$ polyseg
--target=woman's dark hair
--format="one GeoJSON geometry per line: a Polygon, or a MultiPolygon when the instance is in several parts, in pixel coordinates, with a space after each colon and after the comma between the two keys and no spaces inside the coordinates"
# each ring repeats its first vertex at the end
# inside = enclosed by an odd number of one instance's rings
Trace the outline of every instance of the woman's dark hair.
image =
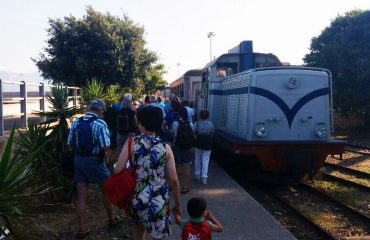
{"type": "Polygon", "coordinates": [[[204,109],[205,110],[201,110],[199,113],[200,118],[204,120],[208,118],[209,114],[209,112],[208,111],[204,109]]]}
{"type": "Polygon", "coordinates": [[[145,129],[149,131],[158,132],[161,128],[163,120],[163,114],[162,110],[158,107],[152,106],[145,106],[143,107],[138,109],[137,112],[137,117],[138,123],[142,125],[145,129]]]}
{"type": "Polygon", "coordinates": [[[182,106],[186,107],[189,106],[189,101],[188,100],[184,100],[181,102],[182,106]]]}
{"type": "Polygon", "coordinates": [[[190,217],[194,218],[198,218],[202,216],[202,212],[203,212],[207,209],[207,205],[205,200],[202,198],[192,198],[188,201],[187,206],[187,210],[190,217]]]}
{"type": "Polygon", "coordinates": [[[181,104],[175,100],[173,100],[172,99],[171,104],[173,111],[178,112],[180,107],[181,107],[181,104]]]}
{"type": "Polygon", "coordinates": [[[187,121],[188,119],[188,113],[187,109],[183,106],[180,107],[178,112],[180,117],[184,120],[187,121]]]}
{"type": "Polygon", "coordinates": [[[150,101],[150,99],[148,95],[146,97],[145,95],[144,101],[145,103],[149,103],[150,101]]]}

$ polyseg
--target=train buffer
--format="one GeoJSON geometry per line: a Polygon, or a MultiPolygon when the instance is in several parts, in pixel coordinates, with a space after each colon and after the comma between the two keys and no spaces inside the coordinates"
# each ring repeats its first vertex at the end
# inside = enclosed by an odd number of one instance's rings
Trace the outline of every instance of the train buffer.
{"type": "MultiPolygon", "coordinates": [[[[224,233],[213,233],[211,237],[215,240],[253,240],[257,239],[262,240],[287,240],[296,238],[290,233],[272,216],[258,203],[239,185],[229,176],[215,163],[211,160],[209,168],[209,178],[207,186],[196,182],[193,178],[190,181],[190,192],[181,195],[182,218],[189,218],[186,209],[186,204],[189,199],[193,197],[201,197],[206,199],[207,203],[207,208],[211,210],[213,214],[222,224],[224,228],[224,233]]],[[[168,239],[177,240],[181,238],[181,229],[175,224],[172,225],[173,233],[168,239]]]]}

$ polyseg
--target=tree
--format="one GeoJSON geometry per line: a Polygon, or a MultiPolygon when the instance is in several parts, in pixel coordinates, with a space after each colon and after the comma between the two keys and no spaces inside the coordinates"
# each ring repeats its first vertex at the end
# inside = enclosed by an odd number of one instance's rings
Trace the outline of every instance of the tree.
{"type": "Polygon", "coordinates": [[[65,17],[64,20],[59,19],[49,20],[50,28],[47,30],[50,37],[47,41],[47,47],[44,49],[45,53],[40,53],[39,59],[33,59],[37,66],[41,72],[43,77],[51,80],[55,83],[63,83],[67,85],[71,85],[84,86],[88,80],[99,79],[106,86],[118,83],[121,87],[132,87],[137,83],[146,78],[145,73],[157,62],[158,58],[156,54],[145,48],[146,43],[143,37],[144,33],[144,28],[137,25],[125,15],[123,19],[113,16],[108,13],[104,14],[97,12],[91,7],[87,7],[86,12],[88,13],[81,19],[77,19],[73,16],[65,17]]]}
{"type": "Polygon", "coordinates": [[[305,63],[309,66],[315,66],[327,68],[331,70],[333,77],[334,105],[337,111],[344,115],[351,114],[359,115],[363,117],[366,125],[370,125],[370,57],[370,11],[365,11],[356,10],[348,12],[343,16],[339,16],[331,22],[330,26],[323,30],[320,36],[315,37],[311,40],[310,53],[304,57],[305,63]]]}
{"type": "Polygon", "coordinates": [[[164,66],[165,65],[159,64],[158,64],[147,70],[146,74],[145,81],[143,81],[143,92],[148,95],[153,93],[157,90],[164,88],[167,84],[167,83],[163,78],[163,74],[165,73],[164,66]]]}

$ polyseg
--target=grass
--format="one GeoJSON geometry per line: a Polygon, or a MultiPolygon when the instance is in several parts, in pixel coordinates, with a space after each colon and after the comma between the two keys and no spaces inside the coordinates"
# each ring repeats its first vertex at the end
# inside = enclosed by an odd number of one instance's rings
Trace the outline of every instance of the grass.
{"type": "Polygon", "coordinates": [[[368,216],[370,216],[370,210],[368,207],[370,203],[370,193],[362,191],[358,189],[353,187],[349,187],[329,181],[313,181],[311,184],[316,188],[325,192],[329,195],[341,202],[342,202],[359,210],[368,216]]]}
{"type": "MultiPolygon", "coordinates": [[[[36,205],[40,203],[35,202],[34,207],[30,208],[27,213],[28,218],[21,224],[17,224],[15,227],[19,239],[27,239],[31,240],[36,239],[60,240],[75,239],[75,236],[78,230],[77,218],[75,208],[73,202],[68,204],[60,204],[36,205]]],[[[89,197],[87,208],[87,221],[90,232],[90,235],[85,239],[95,239],[99,240],[108,239],[113,239],[117,240],[126,239],[130,239],[132,233],[129,224],[126,222],[113,229],[108,228],[106,212],[105,211],[102,200],[102,193],[96,187],[90,186],[89,197]]],[[[124,217],[120,209],[115,208],[115,213],[120,217],[124,217]]]]}

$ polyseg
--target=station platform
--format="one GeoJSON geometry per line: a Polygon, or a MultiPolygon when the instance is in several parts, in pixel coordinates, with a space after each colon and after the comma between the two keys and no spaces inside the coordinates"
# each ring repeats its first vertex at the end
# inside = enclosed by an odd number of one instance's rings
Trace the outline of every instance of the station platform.
{"type": "MultiPolygon", "coordinates": [[[[203,197],[207,202],[207,207],[218,220],[220,221],[224,228],[224,233],[212,233],[212,239],[217,240],[288,240],[297,238],[292,235],[272,216],[259,204],[236,182],[222,169],[211,159],[209,169],[209,177],[207,185],[203,185],[197,182],[192,178],[190,181],[190,191],[180,196],[181,200],[182,218],[188,218],[186,207],[187,201],[193,197],[203,197]]],[[[176,240],[181,239],[181,229],[173,222],[172,228],[173,234],[167,239],[176,240]]],[[[192,167],[192,175],[193,173],[193,165],[192,167]]],[[[170,205],[173,206],[173,201],[170,205]]]]}

